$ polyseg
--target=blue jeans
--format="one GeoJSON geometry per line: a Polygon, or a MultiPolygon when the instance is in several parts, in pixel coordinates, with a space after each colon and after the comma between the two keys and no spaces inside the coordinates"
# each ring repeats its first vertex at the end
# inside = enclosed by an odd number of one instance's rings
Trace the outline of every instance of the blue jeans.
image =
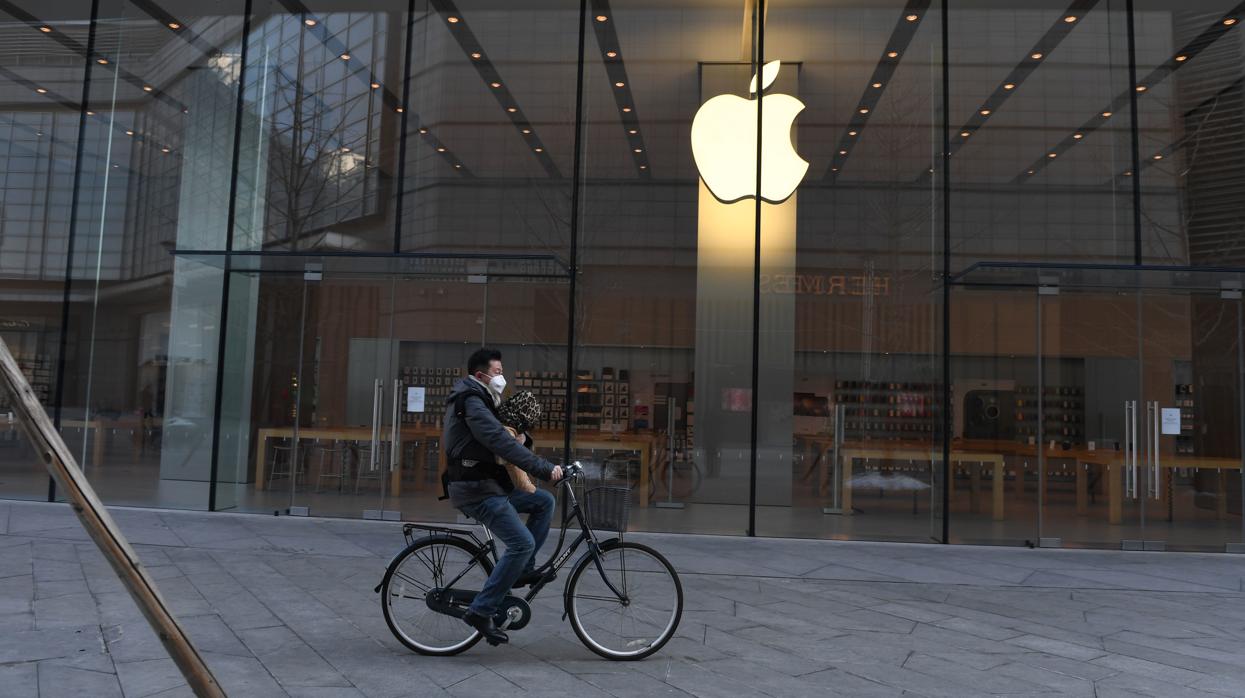
{"type": "Polygon", "coordinates": [[[529,494],[516,490],[505,496],[494,496],[477,503],[461,507],[462,512],[478,521],[506,546],[505,552],[469,608],[471,612],[490,617],[496,614],[503,599],[510,591],[515,581],[524,573],[533,571],[535,553],[541,548],[548,534],[556,501],[552,494],[542,488],[533,493],[529,494]],[[520,520],[519,513],[529,513],[525,527],[520,520]]]}

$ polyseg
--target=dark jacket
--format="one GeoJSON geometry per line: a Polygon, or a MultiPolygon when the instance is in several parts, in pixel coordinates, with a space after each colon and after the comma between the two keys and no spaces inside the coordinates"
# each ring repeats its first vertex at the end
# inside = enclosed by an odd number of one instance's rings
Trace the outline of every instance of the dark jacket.
{"type": "MultiPolygon", "coordinates": [[[[543,480],[550,480],[554,465],[530,451],[508,434],[488,405],[493,400],[489,389],[471,377],[462,377],[455,383],[447,400],[447,407],[444,423],[442,443],[447,458],[455,458],[473,441],[482,445],[496,456],[543,480]],[[467,392],[464,404],[465,420],[456,416],[454,404],[459,395],[467,392]]],[[[494,479],[450,482],[448,488],[451,505],[457,508],[478,502],[492,496],[505,495],[507,491],[494,479]]]]}

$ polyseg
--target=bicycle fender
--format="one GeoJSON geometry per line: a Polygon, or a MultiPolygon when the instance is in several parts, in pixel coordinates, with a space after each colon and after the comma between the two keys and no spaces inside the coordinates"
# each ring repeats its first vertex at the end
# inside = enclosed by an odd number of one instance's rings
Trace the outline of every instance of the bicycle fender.
{"type": "MultiPolygon", "coordinates": [[[[569,613],[570,597],[570,581],[572,575],[568,575],[564,587],[563,595],[564,601],[564,610],[561,621],[565,621],[569,613]]],[[[621,537],[613,537],[599,542],[599,548],[603,550],[611,547],[621,541],[621,537]]],[[[577,558],[571,570],[577,569],[585,560],[591,556],[592,552],[591,547],[577,558]]]]}

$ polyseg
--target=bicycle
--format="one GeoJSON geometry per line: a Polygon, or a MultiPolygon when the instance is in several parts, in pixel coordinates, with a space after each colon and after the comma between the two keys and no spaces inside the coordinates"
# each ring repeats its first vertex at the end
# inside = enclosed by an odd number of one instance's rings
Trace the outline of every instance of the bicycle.
{"type": "MultiPolygon", "coordinates": [[[[561,531],[556,549],[537,570],[542,575],[523,597],[507,594],[494,621],[502,630],[519,630],[532,619],[531,602],[565,565],[581,544],[587,543],[587,550],[575,560],[563,591],[564,620],[568,618],[577,637],[591,651],[610,660],[640,660],[660,650],[674,634],[682,617],[683,593],[680,578],[669,561],[651,547],[614,537],[599,541],[593,527],[609,527],[624,532],[631,494],[628,488],[599,487],[586,491],[582,508],[571,485],[583,477],[583,468],[578,462],[564,468],[564,478],[557,483],[563,499],[561,531]],[[568,528],[573,521],[582,529],[570,546],[563,550],[568,528]]],[[[375,591],[381,594],[384,617],[391,631],[402,644],[420,654],[438,656],[456,655],[474,646],[483,636],[461,619],[498,560],[497,545],[486,527],[483,541],[473,531],[454,527],[408,523],[402,527],[408,545],[392,559],[375,591]],[[415,539],[414,531],[425,531],[429,534],[415,539]]]]}

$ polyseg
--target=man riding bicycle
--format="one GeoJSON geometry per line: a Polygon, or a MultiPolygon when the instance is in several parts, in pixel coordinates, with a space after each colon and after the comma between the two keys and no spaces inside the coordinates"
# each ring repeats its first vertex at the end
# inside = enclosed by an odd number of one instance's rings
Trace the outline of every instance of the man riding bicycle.
{"type": "Polygon", "coordinates": [[[508,433],[502,425],[497,412],[505,386],[500,352],[482,347],[471,355],[467,363],[467,375],[456,382],[448,397],[442,442],[448,465],[444,482],[451,505],[483,525],[506,546],[506,551],[471,604],[463,620],[481,633],[490,644],[508,642],[508,636],[495,625],[494,618],[502,601],[510,589],[536,583],[541,577],[535,570],[534,559],[548,533],[555,504],[554,496],[542,489],[527,493],[515,489],[501,461],[507,462],[540,479],[555,482],[562,478],[562,468],[536,455],[508,433]],[[520,512],[529,514],[526,526],[519,519],[520,512]]]}

